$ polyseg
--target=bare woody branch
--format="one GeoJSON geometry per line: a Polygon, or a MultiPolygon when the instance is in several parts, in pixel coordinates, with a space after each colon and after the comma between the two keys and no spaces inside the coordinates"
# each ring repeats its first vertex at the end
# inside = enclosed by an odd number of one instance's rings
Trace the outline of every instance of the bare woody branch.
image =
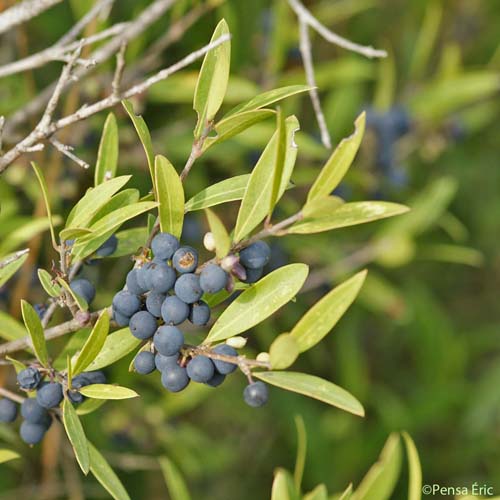
{"type": "Polygon", "coordinates": [[[29,20],[37,16],[46,10],[61,2],[63,0],[25,0],[0,13],[0,34],[5,32],[16,26],[29,20]]]}

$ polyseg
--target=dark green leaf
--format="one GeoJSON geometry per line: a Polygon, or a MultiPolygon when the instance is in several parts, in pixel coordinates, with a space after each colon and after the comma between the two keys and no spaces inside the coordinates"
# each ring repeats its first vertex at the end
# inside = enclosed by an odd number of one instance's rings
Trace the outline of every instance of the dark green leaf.
{"type": "Polygon", "coordinates": [[[60,296],[61,292],[61,288],[58,284],[54,283],[52,277],[46,270],[42,269],[38,269],[38,278],[44,289],[48,295],[55,298],[60,296]]]}
{"type": "Polygon", "coordinates": [[[90,460],[89,451],[85,434],[81,423],[76,412],[71,403],[68,399],[65,399],[63,403],[63,421],[65,429],[74,451],[77,460],[84,474],[88,474],[90,467],[90,460]]]}
{"type": "Polygon", "coordinates": [[[116,174],[118,159],[119,148],[118,129],[116,119],[114,113],[109,113],[106,119],[103,130],[99,147],[95,170],[94,184],[97,186],[106,180],[113,178],[116,174]]]}
{"type": "Polygon", "coordinates": [[[22,317],[29,334],[34,352],[37,358],[43,366],[48,367],[48,356],[45,338],[44,335],[44,330],[38,315],[32,306],[28,302],[21,300],[22,317]]]}

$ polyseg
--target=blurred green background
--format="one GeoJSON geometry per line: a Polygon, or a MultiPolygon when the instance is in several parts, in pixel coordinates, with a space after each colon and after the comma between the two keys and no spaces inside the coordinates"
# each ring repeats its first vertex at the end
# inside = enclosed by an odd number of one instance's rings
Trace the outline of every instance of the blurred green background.
{"type": "MultiPolygon", "coordinates": [[[[169,498],[156,457],[166,455],[179,467],[194,499],[268,499],[275,467],[293,469],[296,451],[295,414],[303,415],[309,441],[303,488],[306,492],[322,481],[332,493],[360,480],[377,457],[390,431],[406,430],[413,436],[421,457],[424,483],[450,485],[489,484],[500,495],[500,352],[498,290],[499,279],[500,173],[498,162],[500,59],[496,22],[500,22],[500,4],[480,1],[324,0],[305,3],[323,23],[348,39],[390,51],[387,61],[369,60],[333,46],[312,33],[313,55],[322,104],[335,144],[353,130],[353,121],[363,108],[383,113],[396,104],[405,108],[411,120],[411,130],[393,145],[391,169],[376,166],[377,136],[368,129],[361,151],[340,189],[346,200],[382,199],[412,206],[412,213],[393,220],[311,236],[292,236],[273,240],[273,267],[296,261],[310,263],[312,277],[295,302],[253,330],[248,346],[256,353],[266,350],[276,335],[288,329],[319,297],[356,270],[367,267],[370,274],[361,295],[327,339],[297,361],[297,368],[331,380],[352,392],[365,406],[367,417],[362,419],[295,394],[272,389],[269,405],[257,411],[242,403],[243,377],[235,376],[219,390],[193,386],[180,395],[166,394],[157,376],[141,377],[128,373],[129,358],[108,369],[109,380],[137,389],[141,399],[110,403],[82,419],[88,436],[114,467],[133,498],[169,498]]],[[[195,7],[200,18],[146,68],[149,74],[207,43],[218,20],[225,16],[232,33],[232,75],[224,109],[273,87],[305,82],[298,44],[297,19],[284,0],[180,1],[128,47],[125,80],[142,78],[144,55],[157,39],[195,7]]],[[[18,315],[19,298],[43,302],[43,291],[36,283],[36,267],[49,268],[53,255],[47,234],[32,219],[44,214],[35,179],[22,160],[0,177],[0,255],[30,245],[30,258],[0,295],[0,310],[18,315]]],[[[24,459],[0,466],[0,497],[76,498],[107,498],[93,478],[83,478],[64,450],[64,434],[54,426],[43,445],[32,449],[22,445],[13,429],[1,425],[0,438],[22,453],[24,459]]],[[[155,149],[180,169],[189,154],[196,117],[191,104],[199,63],[157,85],[134,102],[152,130],[155,149]]],[[[258,124],[243,134],[210,150],[196,165],[185,188],[189,197],[216,180],[250,171],[271,134],[274,122],[258,124]]],[[[1,65],[55,43],[92,4],[89,0],[66,1],[2,37],[0,61],[1,65]]],[[[308,186],[329,154],[320,144],[317,124],[307,94],[288,99],[282,105],[287,114],[296,113],[301,123],[298,159],[293,180],[296,186],[281,202],[280,217],[299,207],[308,186]]],[[[92,183],[93,171],[85,171],[50,149],[36,156],[47,176],[54,212],[63,216],[92,183]]],[[[11,116],[58,76],[61,63],[52,63],[43,68],[0,80],[0,115],[11,116]]],[[[120,136],[119,174],[134,173],[131,184],[147,194],[149,187],[148,170],[142,149],[123,109],[117,108],[120,136]]],[[[122,283],[131,260],[123,256],[83,271],[99,285],[95,308],[105,306],[122,283]]],[[[60,139],[75,146],[78,155],[93,165],[106,113],[61,132],[60,139]]],[[[65,113],[105,95],[114,63],[112,59],[68,93],[62,107],[65,113]]],[[[108,19],[92,29],[133,18],[150,2],[143,0],[117,0],[108,19]]],[[[185,239],[199,247],[207,224],[201,213],[186,220],[185,239]]],[[[218,211],[229,228],[234,224],[238,204],[231,204],[218,211]]],[[[392,498],[406,498],[406,481],[404,473],[392,498]]],[[[0,376],[4,383],[13,375],[3,369],[0,376]]],[[[17,130],[27,132],[34,123],[27,122],[17,130]]]]}

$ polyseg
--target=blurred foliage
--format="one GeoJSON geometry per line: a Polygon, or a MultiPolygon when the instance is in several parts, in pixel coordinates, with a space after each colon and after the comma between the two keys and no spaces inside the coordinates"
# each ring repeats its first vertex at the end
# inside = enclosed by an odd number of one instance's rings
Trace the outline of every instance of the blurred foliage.
{"type": "MultiPolygon", "coordinates": [[[[376,165],[377,135],[368,131],[356,161],[339,189],[348,201],[379,197],[409,205],[414,211],[393,220],[327,233],[273,240],[273,267],[300,260],[312,266],[314,279],[292,308],[256,327],[249,343],[257,354],[280,332],[287,331],[322,294],[356,270],[368,266],[370,272],[361,296],[327,340],[301,358],[297,368],[337,382],[363,402],[367,414],[364,420],[295,394],[272,389],[267,408],[253,411],[241,402],[243,379],[230,380],[221,392],[198,386],[178,395],[165,394],[157,378],[138,377],[128,372],[129,358],[111,367],[108,378],[139,391],[141,399],[107,403],[98,412],[82,417],[89,438],[114,466],[132,498],[166,498],[163,469],[170,489],[179,488],[178,474],[184,477],[193,498],[269,498],[275,467],[294,468],[296,443],[293,415],[302,414],[309,442],[302,486],[305,492],[324,482],[329,491],[340,491],[351,482],[358,485],[391,432],[409,431],[419,451],[425,484],[489,484],[500,493],[498,432],[500,423],[498,313],[500,177],[497,161],[500,61],[495,20],[500,18],[496,2],[446,1],[318,0],[307,4],[325,25],[355,41],[389,49],[390,59],[379,62],[352,55],[313,36],[313,52],[319,90],[330,130],[336,142],[352,132],[354,119],[364,107],[383,113],[396,103],[408,111],[412,129],[392,145],[393,161],[389,172],[376,165]]],[[[305,83],[298,47],[297,19],[284,0],[226,1],[205,15],[162,55],[161,65],[166,65],[206,43],[219,19],[225,17],[232,31],[232,73],[223,110],[274,86],[305,83]]],[[[0,177],[0,256],[30,246],[31,254],[7,287],[0,288],[0,321],[4,330],[4,310],[19,316],[20,297],[36,303],[45,299],[36,277],[36,267],[50,268],[50,236],[35,174],[20,162],[0,177]]],[[[91,478],[79,479],[74,461],[59,452],[59,430],[55,425],[41,447],[32,450],[21,444],[10,428],[0,425],[0,437],[25,458],[0,466],[0,497],[8,499],[24,495],[48,498],[77,498],[81,487],[86,498],[105,498],[105,492],[91,478]]],[[[155,151],[166,155],[179,171],[189,154],[196,115],[191,106],[197,66],[156,85],[133,103],[152,130],[155,151]]],[[[188,198],[214,181],[249,172],[272,133],[274,123],[270,119],[208,151],[195,166],[185,189],[188,198]]],[[[4,37],[0,49],[0,62],[10,61],[51,44],[70,27],[91,2],[64,2],[4,37]]],[[[306,192],[301,188],[312,181],[329,154],[319,143],[319,134],[308,96],[299,94],[282,102],[283,112],[300,116],[299,155],[294,186],[283,201],[284,208],[297,209],[306,192]]],[[[86,171],[49,149],[37,155],[37,162],[44,167],[56,224],[93,181],[93,169],[86,171]]],[[[59,62],[0,81],[0,114],[8,117],[58,76],[59,62]]],[[[144,197],[148,192],[148,164],[124,109],[116,108],[120,141],[118,175],[135,174],[131,183],[144,197]]],[[[102,266],[87,266],[83,272],[99,284],[96,307],[106,306],[122,282],[130,260],[121,256],[102,266]]],[[[83,159],[94,165],[106,112],[62,134],[83,159]]],[[[198,1],[179,0],[169,13],[127,48],[127,67],[134,67],[145,48],[198,1]]],[[[145,0],[117,1],[107,23],[131,18],[149,2],[145,0]]],[[[97,77],[86,80],[78,97],[71,93],[65,104],[70,111],[78,100],[91,102],[102,94],[97,77]]],[[[199,243],[207,227],[202,214],[185,217],[184,239],[199,243]]],[[[406,480],[398,482],[393,498],[406,498],[406,480]]],[[[223,212],[224,219],[234,222],[238,210],[236,203],[223,212]]],[[[97,69],[99,75],[112,70],[112,62],[97,69]]],[[[14,339],[15,324],[1,334],[14,339]]]]}

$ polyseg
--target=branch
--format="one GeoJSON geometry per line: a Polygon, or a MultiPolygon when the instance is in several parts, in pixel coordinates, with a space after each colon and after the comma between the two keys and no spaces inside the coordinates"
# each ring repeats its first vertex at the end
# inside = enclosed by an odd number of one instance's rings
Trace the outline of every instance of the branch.
{"type": "Polygon", "coordinates": [[[22,404],[25,399],[25,398],[6,389],[2,387],[0,387],[0,396],[4,397],[20,404],[22,404]]]}
{"type": "Polygon", "coordinates": [[[269,369],[271,368],[269,362],[252,359],[248,359],[245,355],[233,356],[225,355],[217,353],[207,346],[200,346],[184,345],[183,350],[185,354],[190,355],[194,354],[196,356],[201,355],[209,358],[226,362],[238,365],[242,371],[246,374],[249,368],[254,367],[269,369]]]}
{"type": "Polygon", "coordinates": [[[64,155],[79,165],[81,168],[86,169],[90,168],[89,164],[71,152],[75,149],[71,146],[62,143],[54,138],[48,139],[52,145],[64,155]]]}
{"type": "Polygon", "coordinates": [[[6,10],[0,14],[0,34],[5,32],[16,26],[29,20],[37,16],[41,13],[53,6],[61,2],[63,0],[24,0],[24,1],[6,10]]]}

